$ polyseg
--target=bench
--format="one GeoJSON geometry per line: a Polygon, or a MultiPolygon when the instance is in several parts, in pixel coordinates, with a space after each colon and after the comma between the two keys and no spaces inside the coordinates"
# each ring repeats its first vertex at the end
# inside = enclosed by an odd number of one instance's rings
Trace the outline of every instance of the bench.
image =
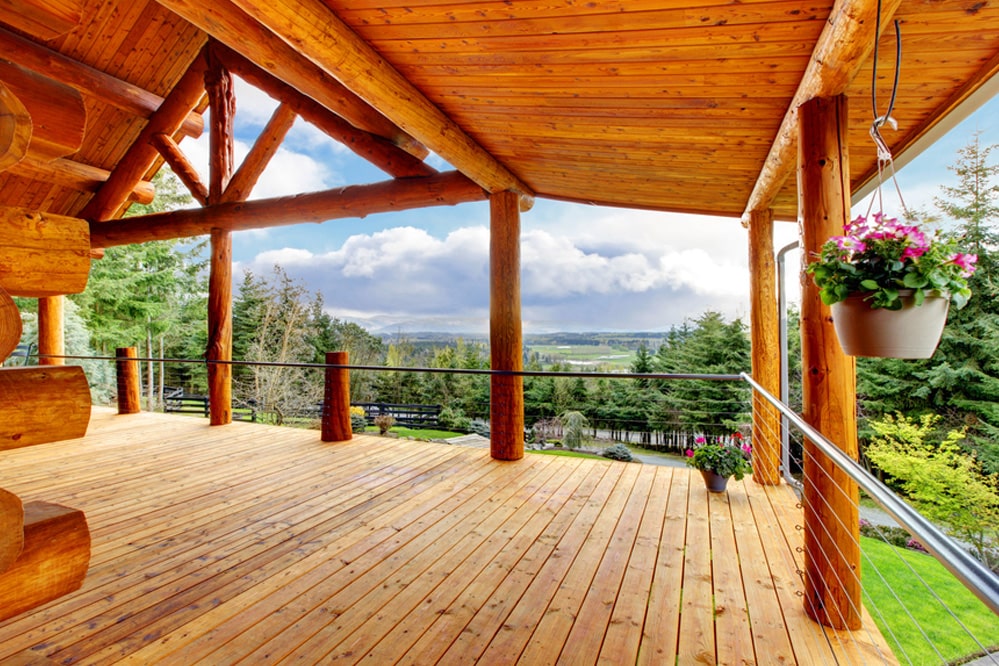
{"type": "Polygon", "coordinates": [[[91,541],[90,534],[84,513],[80,510],[48,502],[34,501],[22,505],[21,500],[13,493],[0,489],[0,563],[0,622],[78,589],[82,586],[90,563],[91,541]]]}

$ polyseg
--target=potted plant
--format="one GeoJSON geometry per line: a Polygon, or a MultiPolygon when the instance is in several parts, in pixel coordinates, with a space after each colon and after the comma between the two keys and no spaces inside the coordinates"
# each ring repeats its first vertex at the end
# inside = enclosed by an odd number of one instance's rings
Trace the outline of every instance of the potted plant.
{"type": "Polygon", "coordinates": [[[708,443],[705,437],[700,436],[695,439],[695,448],[687,450],[687,465],[699,469],[709,492],[724,492],[729,478],[734,476],[737,480],[743,479],[746,474],[751,472],[750,456],[751,446],[747,443],[743,443],[741,433],[736,433],[729,438],[720,437],[716,443],[708,443]]]}
{"type": "Polygon", "coordinates": [[[914,226],[875,213],[871,221],[861,215],[844,227],[845,235],[831,238],[823,245],[817,259],[807,268],[819,290],[822,302],[830,306],[837,335],[845,353],[856,356],[878,356],[902,358],[930,358],[938,344],[950,304],[962,309],[971,295],[967,280],[974,273],[977,256],[959,252],[957,239],[943,234],[938,230],[929,234],[914,226]]]}

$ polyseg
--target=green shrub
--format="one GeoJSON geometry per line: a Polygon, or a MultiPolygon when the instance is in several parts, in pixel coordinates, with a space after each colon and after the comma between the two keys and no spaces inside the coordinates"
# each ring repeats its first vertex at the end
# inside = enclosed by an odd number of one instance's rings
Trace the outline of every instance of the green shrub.
{"type": "Polygon", "coordinates": [[[351,412],[350,420],[351,418],[351,429],[353,433],[364,433],[367,424],[364,415],[358,415],[351,412]]]}
{"type": "Polygon", "coordinates": [[[623,444],[618,443],[604,450],[601,454],[603,457],[620,461],[631,462],[633,458],[631,451],[623,444]]]}
{"type": "Polygon", "coordinates": [[[460,432],[470,432],[472,425],[472,420],[468,417],[458,408],[444,407],[441,411],[438,417],[438,424],[443,428],[451,431],[460,432]]]}
{"type": "Polygon", "coordinates": [[[378,427],[381,435],[387,434],[389,430],[395,423],[395,418],[390,415],[380,415],[374,418],[374,425],[378,427]]]}

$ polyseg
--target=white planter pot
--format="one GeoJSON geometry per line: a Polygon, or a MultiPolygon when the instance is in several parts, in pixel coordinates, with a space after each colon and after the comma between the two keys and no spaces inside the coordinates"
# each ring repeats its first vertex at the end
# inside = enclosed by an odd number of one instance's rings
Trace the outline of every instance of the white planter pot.
{"type": "Polygon", "coordinates": [[[915,306],[911,294],[902,293],[903,307],[899,310],[871,309],[860,294],[850,296],[845,300],[831,306],[834,325],[841,346],[846,354],[856,356],[913,359],[930,358],[938,345],[949,309],[949,299],[944,297],[927,297],[921,306],[915,306]]]}

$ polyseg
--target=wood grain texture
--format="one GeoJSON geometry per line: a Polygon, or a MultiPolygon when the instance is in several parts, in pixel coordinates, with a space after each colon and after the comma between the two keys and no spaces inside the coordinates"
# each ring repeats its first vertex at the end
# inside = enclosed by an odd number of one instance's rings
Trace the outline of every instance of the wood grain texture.
{"type": "MultiPolygon", "coordinates": [[[[806,439],[804,447],[805,602],[807,611],[815,619],[835,628],[856,629],[861,623],[861,605],[858,499],[857,485],[806,439]]],[[[848,173],[849,155],[844,139],[846,131],[847,101],[843,96],[813,99],[800,107],[799,165],[802,258],[816,257],[826,239],[841,234],[850,214],[848,173]]],[[[854,460],[858,456],[855,359],[843,353],[835,334],[829,308],[822,303],[815,283],[802,273],[802,316],[803,418],[854,460]]]]}
{"type": "Polygon", "coordinates": [[[87,117],[87,112],[80,93],[73,88],[0,58],[0,80],[31,117],[31,132],[27,153],[43,161],[66,156],[76,152],[82,145],[87,117]]]}
{"type": "Polygon", "coordinates": [[[19,310],[11,297],[4,289],[0,286],[0,366],[15,349],[20,341],[23,330],[23,325],[19,310]]]}
{"type": "Polygon", "coordinates": [[[137,347],[116,348],[116,371],[117,403],[118,415],[135,414],[141,412],[141,393],[139,361],[135,360],[138,356],[137,347]]]}
{"type": "Polygon", "coordinates": [[[19,99],[4,83],[0,81],[0,172],[7,170],[21,161],[27,156],[32,134],[32,123],[30,113],[19,99]]]}
{"type": "Polygon", "coordinates": [[[4,22],[29,34],[44,40],[50,40],[65,34],[79,24],[82,19],[83,0],[4,0],[4,22]]]}
{"type": "Polygon", "coordinates": [[[64,324],[65,316],[65,301],[63,296],[50,296],[38,299],[38,328],[37,332],[38,340],[39,365],[65,365],[65,360],[61,358],[47,358],[44,356],[61,356],[65,354],[65,328],[64,324]]]}
{"type": "MultiPolygon", "coordinates": [[[[523,341],[522,334],[520,276],[520,217],[518,192],[507,191],[490,195],[490,349],[492,370],[516,372],[523,370],[523,341]]],[[[490,400],[491,448],[493,457],[500,460],[517,460],[524,456],[524,413],[523,378],[518,375],[492,375],[490,400]]]]}
{"type": "Polygon", "coordinates": [[[0,574],[7,570],[14,562],[20,554],[23,547],[24,535],[24,509],[21,499],[13,493],[0,487],[0,574]]]}
{"type": "Polygon", "coordinates": [[[90,244],[89,225],[83,220],[15,207],[0,207],[0,285],[12,296],[40,297],[82,292],[86,286],[90,268],[90,244]]]}
{"type": "Polygon", "coordinates": [[[91,411],[90,389],[82,368],[75,366],[31,366],[20,368],[0,368],[0,450],[23,447],[81,437],[86,433],[91,411]]]}
{"type": "MultiPolygon", "coordinates": [[[[6,170],[7,174],[33,180],[43,181],[82,193],[94,193],[109,179],[110,171],[67,158],[59,158],[52,160],[39,160],[29,155],[19,162],[6,170]]],[[[128,201],[143,204],[150,204],[155,197],[155,188],[149,180],[139,180],[128,196],[128,201]]]]}
{"type": "MultiPolygon", "coordinates": [[[[570,642],[603,643],[606,663],[694,663],[694,653],[677,652],[680,601],[700,590],[709,594],[745,596],[752,616],[752,646],[744,654],[791,664],[833,663],[833,654],[821,626],[807,619],[796,594],[802,588],[795,560],[801,512],[789,486],[763,487],[748,480],[729,483],[728,513],[717,526],[700,478],[692,470],[533,455],[519,462],[494,462],[487,450],[361,435],[335,447],[321,442],[317,432],[244,423],[212,429],[201,419],[146,413],[125,419],[97,408],[87,439],[0,453],[9,488],[22,496],[41,496],[84,509],[94,540],[88,584],[77,592],[0,625],[0,660],[32,647],[56,662],[161,664],[298,663],[513,663],[527,650],[557,659],[575,650],[570,642]],[[684,551],[696,532],[735,534],[734,547],[714,554],[711,542],[698,546],[702,570],[684,572],[684,551]],[[636,623],[613,622],[631,616],[636,623]]],[[[871,663],[864,649],[881,636],[873,629],[834,637],[841,663],[871,663]]],[[[708,612],[706,622],[725,622],[708,612]]],[[[713,643],[707,659],[716,664],[713,643]]],[[[584,663],[598,661],[594,650],[584,663]]]]}
{"type": "Polygon", "coordinates": [[[46,502],[34,501],[24,504],[23,547],[20,554],[13,564],[0,574],[0,621],[8,619],[35,607],[79,589],[82,585],[90,562],[91,538],[85,515],[82,511],[46,502]]]}
{"type": "MultiPolygon", "coordinates": [[[[763,211],[752,211],[749,220],[749,232],[751,369],[753,377],[772,395],[779,396],[781,374],[780,355],[774,351],[779,349],[779,316],[777,304],[777,279],[773,240],[773,212],[768,209],[763,211]]],[[[770,403],[755,395],[752,402],[753,420],[752,436],[754,480],[760,483],[775,484],[780,482],[781,447],[781,421],[779,413],[770,403]]]]}
{"type": "Polygon", "coordinates": [[[483,189],[459,173],[452,171],[431,176],[393,180],[365,185],[350,186],[319,192],[291,196],[215,205],[202,209],[180,210],[91,225],[91,245],[96,248],[208,234],[213,227],[235,231],[311,222],[319,223],[337,219],[357,217],[362,218],[372,214],[485,200],[487,196],[483,189]]]}
{"type": "MultiPolygon", "coordinates": [[[[349,370],[345,368],[333,368],[327,367],[324,372],[324,397],[322,413],[321,438],[323,442],[338,442],[349,441],[352,437],[352,433],[350,413],[350,383],[349,370]]],[[[325,361],[327,365],[349,365],[348,352],[326,352],[325,361]]]]}

